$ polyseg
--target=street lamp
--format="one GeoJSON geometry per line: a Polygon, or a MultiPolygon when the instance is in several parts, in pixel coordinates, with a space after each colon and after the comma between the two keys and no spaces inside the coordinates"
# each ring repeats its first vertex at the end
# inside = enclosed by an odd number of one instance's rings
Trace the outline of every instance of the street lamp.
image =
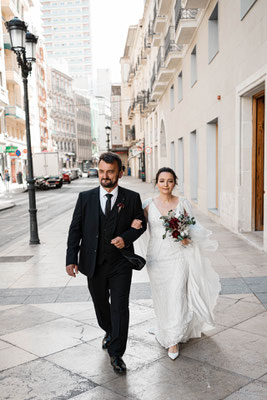
{"type": "Polygon", "coordinates": [[[27,31],[27,24],[23,21],[16,17],[13,18],[13,19],[5,23],[6,28],[9,33],[11,42],[11,50],[15,52],[18,64],[21,68],[24,88],[24,103],[26,122],[27,157],[28,169],[27,179],[28,187],[29,204],[30,224],[30,244],[40,244],[38,234],[37,215],[34,177],[33,172],[31,143],[29,113],[28,90],[28,76],[32,69],[32,63],[36,61],[36,46],[38,39],[35,35],[27,31]]]}
{"type": "Polygon", "coordinates": [[[110,140],[111,128],[110,126],[107,126],[105,127],[107,139],[106,141],[107,145],[107,151],[110,151],[110,140]]]}

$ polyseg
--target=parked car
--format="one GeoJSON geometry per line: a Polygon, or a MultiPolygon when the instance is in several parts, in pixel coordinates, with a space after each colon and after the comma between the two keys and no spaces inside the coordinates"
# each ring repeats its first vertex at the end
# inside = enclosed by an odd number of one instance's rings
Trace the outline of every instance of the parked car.
{"type": "Polygon", "coordinates": [[[76,169],[78,173],[78,177],[81,178],[83,177],[83,174],[80,168],[78,168],[76,169]]]}
{"type": "Polygon", "coordinates": [[[89,168],[89,170],[87,171],[87,175],[88,179],[90,177],[98,177],[98,169],[96,168],[89,168]]]}
{"type": "Polygon", "coordinates": [[[47,190],[49,189],[49,185],[45,178],[43,177],[36,177],[35,180],[35,188],[39,190],[47,190]]]}
{"type": "Polygon", "coordinates": [[[61,188],[63,184],[63,179],[58,175],[56,176],[51,176],[45,177],[45,179],[49,186],[49,188],[61,188]]]}
{"type": "Polygon", "coordinates": [[[79,177],[78,170],[77,168],[73,168],[69,171],[71,171],[71,178],[72,180],[80,178],[79,177]]]}
{"type": "Polygon", "coordinates": [[[63,183],[67,183],[70,184],[71,182],[70,174],[66,172],[62,172],[61,175],[62,175],[63,183]]]}

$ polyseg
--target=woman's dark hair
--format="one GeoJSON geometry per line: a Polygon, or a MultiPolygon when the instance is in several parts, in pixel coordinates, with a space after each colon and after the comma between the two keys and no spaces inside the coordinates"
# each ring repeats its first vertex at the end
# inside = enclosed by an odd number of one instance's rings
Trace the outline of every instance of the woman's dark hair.
{"type": "Polygon", "coordinates": [[[175,185],[177,185],[177,179],[178,179],[176,174],[171,168],[167,167],[163,167],[159,169],[156,175],[155,182],[156,185],[158,183],[159,175],[164,172],[165,172],[169,173],[173,175],[173,180],[174,178],[175,185]]]}
{"type": "Polygon", "coordinates": [[[120,157],[115,153],[111,152],[104,152],[106,153],[102,153],[100,156],[98,164],[101,162],[99,161],[103,161],[109,164],[113,164],[113,163],[117,162],[119,169],[120,172],[122,169],[122,161],[120,157]]]}

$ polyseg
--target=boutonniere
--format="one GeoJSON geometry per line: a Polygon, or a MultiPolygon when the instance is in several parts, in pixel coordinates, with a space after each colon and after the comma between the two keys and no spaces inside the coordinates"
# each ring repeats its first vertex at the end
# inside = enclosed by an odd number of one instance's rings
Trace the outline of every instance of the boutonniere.
{"type": "Polygon", "coordinates": [[[118,213],[120,213],[120,212],[125,206],[125,204],[123,203],[118,203],[117,205],[118,209],[118,213]]]}

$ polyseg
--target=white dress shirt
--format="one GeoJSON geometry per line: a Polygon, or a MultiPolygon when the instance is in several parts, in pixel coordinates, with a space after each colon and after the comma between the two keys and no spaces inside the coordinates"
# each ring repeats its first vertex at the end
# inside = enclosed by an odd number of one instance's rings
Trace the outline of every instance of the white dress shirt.
{"type": "Polygon", "coordinates": [[[118,194],[118,186],[112,191],[111,192],[107,192],[101,185],[100,188],[100,202],[101,208],[104,214],[105,214],[105,210],[106,204],[107,199],[106,194],[111,194],[113,195],[111,199],[111,211],[116,201],[118,194]]]}

